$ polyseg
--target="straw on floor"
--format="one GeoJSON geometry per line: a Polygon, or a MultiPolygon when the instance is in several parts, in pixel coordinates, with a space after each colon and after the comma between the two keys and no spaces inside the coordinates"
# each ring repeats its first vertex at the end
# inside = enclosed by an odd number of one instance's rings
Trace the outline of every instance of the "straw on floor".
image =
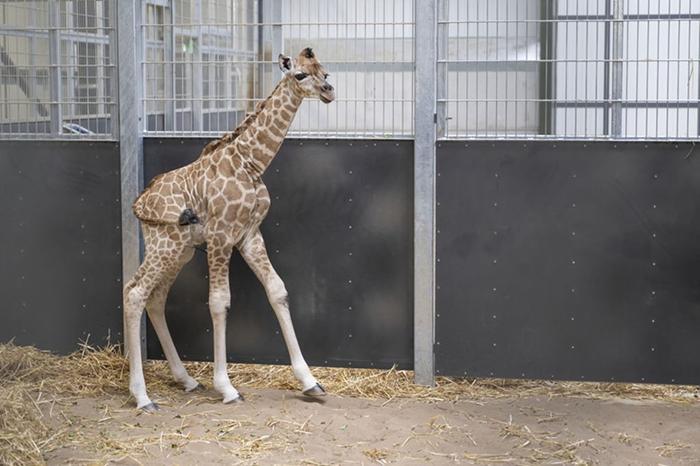
{"type": "MultiPolygon", "coordinates": [[[[128,365],[119,346],[111,345],[101,348],[93,348],[84,343],[80,350],[68,356],[58,356],[30,347],[0,344],[0,464],[42,463],[45,454],[67,445],[89,444],[92,451],[113,457],[117,456],[133,458],[147,446],[165,442],[187,442],[187,438],[147,437],[125,441],[101,437],[91,429],[83,428],[70,418],[61,423],[47,422],[46,413],[62,403],[74,403],[81,399],[104,395],[123,397],[126,408],[133,407],[128,394],[128,365]]],[[[694,402],[698,395],[697,387],[664,385],[459,378],[438,377],[436,387],[425,387],[412,384],[412,371],[320,367],[312,369],[333,396],[365,398],[387,400],[409,398],[430,402],[542,396],[555,397],[560,396],[605,399],[661,400],[676,403],[694,402]]],[[[229,371],[233,384],[239,387],[290,389],[298,388],[289,366],[230,364],[229,371]]],[[[144,368],[150,391],[162,399],[181,395],[181,388],[172,381],[165,361],[148,361],[144,368]]],[[[503,437],[516,436],[550,445],[554,456],[562,460],[575,458],[575,445],[562,445],[537,433],[526,431],[519,426],[503,426],[503,437]]],[[[235,454],[244,457],[274,446],[268,442],[279,442],[281,438],[273,439],[260,438],[241,440],[235,454]]],[[[212,363],[187,363],[188,371],[200,381],[212,380],[212,363]]],[[[366,456],[381,459],[383,452],[368,450],[366,456]]],[[[680,449],[682,445],[664,446],[668,451],[680,449]]],[[[220,441],[223,426],[211,441],[220,441]]],[[[304,430],[305,426],[294,428],[304,430]]]]}

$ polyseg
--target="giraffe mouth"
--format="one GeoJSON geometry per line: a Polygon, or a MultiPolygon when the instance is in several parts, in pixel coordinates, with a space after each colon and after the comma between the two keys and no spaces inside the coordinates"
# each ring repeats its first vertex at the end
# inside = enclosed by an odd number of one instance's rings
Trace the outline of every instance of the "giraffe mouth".
{"type": "Polygon", "coordinates": [[[321,94],[320,93],[319,98],[323,103],[327,104],[332,102],[335,98],[335,96],[333,92],[326,94],[321,94]]]}

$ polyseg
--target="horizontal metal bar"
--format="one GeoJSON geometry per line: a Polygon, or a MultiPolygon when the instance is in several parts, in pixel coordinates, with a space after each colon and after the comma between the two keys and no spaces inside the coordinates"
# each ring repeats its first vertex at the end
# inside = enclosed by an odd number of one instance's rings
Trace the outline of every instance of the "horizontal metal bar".
{"type": "Polygon", "coordinates": [[[553,102],[553,105],[558,108],[607,108],[610,102],[617,102],[624,108],[647,108],[651,109],[666,108],[689,108],[698,110],[698,100],[686,101],[640,101],[620,100],[616,101],[611,99],[609,102],[588,102],[572,103],[564,101],[557,101],[553,102]]]}
{"type": "Polygon", "coordinates": [[[229,27],[233,26],[238,27],[254,27],[277,26],[287,27],[304,26],[340,26],[344,27],[367,26],[415,26],[415,22],[411,21],[353,21],[350,23],[346,21],[332,22],[281,22],[216,22],[208,23],[176,22],[172,24],[156,23],[145,23],[141,25],[142,28],[153,27],[229,27]]]}
{"type": "MultiPolygon", "coordinates": [[[[76,69],[76,68],[80,69],[85,68],[89,69],[92,68],[115,68],[118,66],[115,64],[90,64],[86,65],[74,64],[64,64],[52,65],[48,63],[46,64],[38,64],[33,65],[29,64],[23,64],[16,67],[19,69],[46,69],[54,67],[63,68],[76,69]]],[[[92,77],[89,79],[97,79],[92,77]]],[[[108,77],[103,79],[109,79],[108,77]]]]}
{"type": "MultiPolygon", "coordinates": [[[[201,101],[218,101],[222,98],[219,96],[213,96],[211,97],[202,97],[198,98],[184,97],[168,98],[170,97],[143,97],[142,101],[169,102],[173,101],[178,102],[201,101]]],[[[334,103],[343,102],[351,102],[382,103],[413,103],[413,99],[387,99],[369,98],[363,99],[351,99],[335,98],[334,103]]],[[[266,96],[258,98],[253,97],[249,98],[240,98],[228,99],[229,102],[254,102],[262,100],[268,97],[266,96]]],[[[317,101],[317,98],[307,98],[310,100],[317,101]]]]}
{"type": "Polygon", "coordinates": [[[81,134],[63,133],[59,134],[43,133],[30,133],[26,132],[24,133],[0,133],[0,140],[25,140],[29,139],[34,140],[60,140],[73,139],[81,141],[115,141],[118,140],[110,134],[106,133],[86,134],[81,134]]]}
{"type": "MultiPolygon", "coordinates": [[[[663,14],[625,14],[623,17],[623,21],[659,21],[680,20],[684,21],[691,20],[700,20],[700,14],[694,13],[683,14],[681,13],[675,13],[669,14],[665,13],[663,14]]],[[[604,21],[613,21],[616,19],[611,15],[563,15],[555,17],[554,21],[585,21],[589,19],[604,21]]]]}
{"type": "Polygon", "coordinates": [[[64,31],[72,35],[95,35],[88,33],[84,33],[75,30],[96,30],[113,31],[116,29],[112,27],[94,26],[79,26],[69,27],[47,26],[46,27],[40,26],[25,27],[9,26],[0,26],[0,35],[16,32],[42,32],[57,31],[62,32],[64,31]]]}
{"type": "MultiPolygon", "coordinates": [[[[113,100],[78,100],[72,99],[50,100],[42,100],[38,101],[43,104],[74,104],[89,105],[93,104],[106,105],[117,105],[117,102],[113,100]]],[[[17,100],[3,100],[0,104],[23,105],[29,105],[33,106],[37,104],[37,101],[17,100]]],[[[96,114],[91,116],[105,116],[109,117],[109,114],[102,115],[96,114]]]]}
{"type": "Polygon", "coordinates": [[[680,59],[681,58],[667,59],[658,58],[636,59],[627,58],[619,59],[592,58],[578,59],[571,59],[565,58],[547,59],[534,58],[531,60],[522,59],[518,60],[473,60],[445,59],[437,61],[440,63],[446,63],[450,64],[455,63],[496,64],[506,64],[529,63],[533,64],[552,63],[607,63],[659,63],[696,63],[700,60],[698,58],[680,59]]]}
{"type": "Polygon", "coordinates": [[[700,20],[700,14],[692,13],[687,14],[638,15],[640,14],[627,15],[621,20],[614,19],[612,15],[564,15],[556,16],[551,19],[514,19],[510,18],[502,19],[450,19],[438,21],[438,24],[524,24],[536,24],[555,23],[578,22],[584,23],[589,22],[635,21],[677,21],[700,20]]]}
{"type": "Polygon", "coordinates": [[[612,103],[631,104],[644,106],[660,104],[665,105],[683,105],[698,106],[698,100],[640,100],[618,99],[596,100],[548,99],[505,98],[501,99],[495,98],[478,98],[468,99],[446,98],[448,99],[437,99],[442,102],[465,103],[475,102],[482,103],[551,103],[555,105],[571,106],[586,105],[606,105],[612,103]]]}
{"type": "MultiPolygon", "coordinates": [[[[201,60],[197,61],[193,60],[143,60],[141,64],[196,64],[201,65],[224,64],[248,64],[252,65],[259,64],[266,64],[272,66],[277,66],[277,63],[265,60],[257,60],[252,59],[248,60],[201,60]]],[[[414,65],[413,61],[381,61],[377,60],[355,61],[325,61],[324,59],[323,64],[325,68],[332,66],[358,66],[385,65],[389,67],[396,66],[403,66],[414,65]]]]}
{"type": "Polygon", "coordinates": [[[494,132],[486,134],[464,135],[466,134],[452,135],[439,139],[439,141],[463,141],[467,142],[480,141],[485,141],[502,142],[505,137],[509,142],[516,141],[526,142],[537,141],[549,141],[553,142],[576,141],[601,141],[625,143],[632,142],[674,142],[697,141],[697,137],[693,136],[673,137],[621,137],[615,138],[602,135],[588,134],[579,136],[563,135],[539,135],[523,133],[497,133],[494,132]]]}
{"type": "MultiPolygon", "coordinates": [[[[69,41],[85,43],[94,43],[104,45],[109,45],[109,36],[63,32],[61,35],[61,41],[69,41]]],[[[50,31],[27,32],[15,31],[8,33],[4,33],[0,30],[0,36],[20,37],[34,39],[40,38],[48,40],[49,33],[50,31]]],[[[45,56],[48,54],[43,54],[35,53],[36,56],[45,56]]]]}
{"type": "Polygon", "coordinates": [[[537,71],[541,61],[531,60],[442,60],[438,60],[438,63],[447,63],[447,72],[476,71],[518,72],[533,71],[537,71]]]}
{"type": "MultiPolygon", "coordinates": [[[[413,132],[407,132],[365,131],[340,130],[315,131],[290,131],[286,134],[288,138],[324,138],[335,139],[362,138],[367,138],[381,140],[389,139],[406,140],[413,140],[413,132]]],[[[225,131],[198,131],[194,132],[182,131],[144,131],[144,137],[151,137],[177,138],[190,137],[220,137],[234,129],[235,128],[225,131]]]]}

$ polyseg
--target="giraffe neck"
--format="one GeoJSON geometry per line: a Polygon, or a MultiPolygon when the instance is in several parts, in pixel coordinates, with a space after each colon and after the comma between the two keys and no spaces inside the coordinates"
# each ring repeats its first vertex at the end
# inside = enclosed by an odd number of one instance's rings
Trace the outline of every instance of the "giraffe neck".
{"type": "Polygon", "coordinates": [[[250,124],[239,137],[234,140],[235,148],[234,153],[241,157],[242,162],[254,176],[262,175],[276,155],[285,137],[297,111],[303,100],[303,96],[297,92],[290,78],[284,77],[266,100],[259,106],[255,121],[250,124]]]}

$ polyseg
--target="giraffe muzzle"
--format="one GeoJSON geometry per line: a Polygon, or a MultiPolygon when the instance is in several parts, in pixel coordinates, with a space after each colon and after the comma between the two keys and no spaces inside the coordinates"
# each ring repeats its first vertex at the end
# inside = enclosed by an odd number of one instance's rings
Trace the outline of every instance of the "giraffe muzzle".
{"type": "Polygon", "coordinates": [[[323,92],[319,94],[319,98],[322,102],[326,104],[330,103],[335,100],[335,94],[333,90],[327,92],[323,92]]]}

